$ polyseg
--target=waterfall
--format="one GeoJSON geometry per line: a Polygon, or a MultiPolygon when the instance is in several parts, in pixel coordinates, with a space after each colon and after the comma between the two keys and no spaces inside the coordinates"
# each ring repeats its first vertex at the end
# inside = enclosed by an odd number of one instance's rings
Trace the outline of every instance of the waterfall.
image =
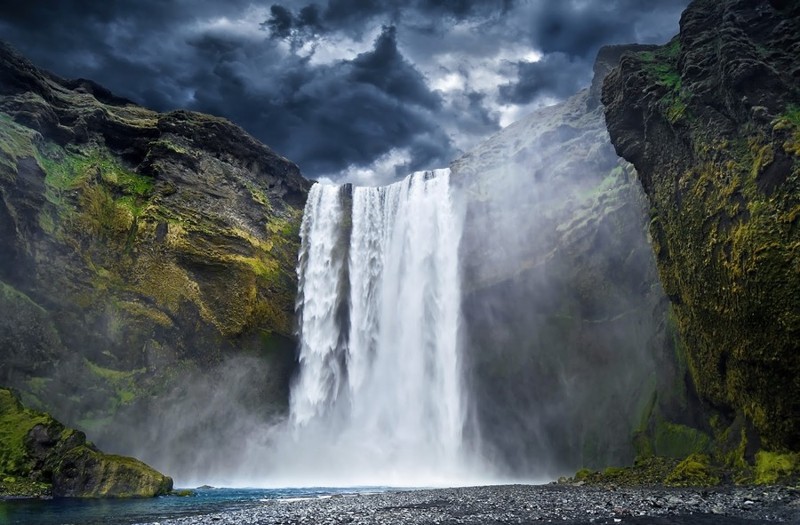
{"type": "Polygon", "coordinates": [[[356,187],[315,184],[310,191],[301,228],[302,245],[298,266],[299,290],[297,306],[300,322],[300,370],[291,390],[290,415],[298,452],[322,480],[329,483],[412,484],[454,483],[463,472],[462,434],[465,411],[458,347],[460,312],[459,270],[457,256],[461,233],[450,193],[448,169],[416,173],[388,187],[356,187]]]}

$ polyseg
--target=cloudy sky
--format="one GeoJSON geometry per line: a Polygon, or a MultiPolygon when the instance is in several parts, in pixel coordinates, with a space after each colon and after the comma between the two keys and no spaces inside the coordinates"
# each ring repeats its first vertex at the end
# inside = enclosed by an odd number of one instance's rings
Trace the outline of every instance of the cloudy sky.
{"type": "Polygon", "coordinates": [[[539,107],[566,98],[590,82],[593,59],[600,45],[616,43],[663,43],[677,32],[679,16],[689,0],[315,0],[225,0],[24,0],[0,7],[0,35],[38,65],[67,78],[87,77],[138,103],[161,111],[184,108],[225,116],[298,165],[307,177],[381,184],[417,169],[441,167],[497,130],[539,107]]]}

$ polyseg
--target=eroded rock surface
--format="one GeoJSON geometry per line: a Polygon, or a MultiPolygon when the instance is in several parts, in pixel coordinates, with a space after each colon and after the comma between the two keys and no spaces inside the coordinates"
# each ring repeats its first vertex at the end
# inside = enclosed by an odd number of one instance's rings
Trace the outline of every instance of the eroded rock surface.
{"type": "Polygon", "coordinates": [[[739,455],[752,459],[760,446],[776,450],[800,450],[800,207],[800,3],[747,0],[695,0],[682,15],[680,35],[658,50],[627,54],[605,81],[603,95],[609,132],[618,153],[635,165],[650,205],[650,229],[663,288],[672,302],[693,381],[704,400],[721,411],[722,417],[710,422],[720,438],[741,448],[739,455]]]}
{"type": "MultiPolygon", "coordinates": [[[[196,428],[228,424],[225,412],[207,414],[216,381],[228,381],[228,386],[249,383],[249,388],[226,402],[264,415],[284,409],[294,360],[294,307],[299,229],[308,183],[297,167],[225,119],[184,111],[159,114],[120,98],[88,80],[65,80],[40,70],[4,44],[0,46],[0,366],[0,384],[16,387],[26,401],[86,430],[124,450],[156,435],[156,430],[138,432],[154,422],[149,415],[165,413],[165,395],[171,406],[187,396],[175,391],[204,376],[209,396],[194,403],[205,408],[196,412],[196,428]],[[229,373],[214,371],[236,356],[248,361],[229,373]]],[[[185,438],[200,435],[189,427],[185,438]]]]}
{"type": "Polygon", "coordinates": [[[129,457],[104,454],[88,441],[84,433],[64,426],[45,413],[26,409],[9,389],[0,389],[0,477],[0,496],[8,496],[111,497],[152,497],[169,493],[172,489],[172,479],[161,474],[142,462],[129,457]]]}

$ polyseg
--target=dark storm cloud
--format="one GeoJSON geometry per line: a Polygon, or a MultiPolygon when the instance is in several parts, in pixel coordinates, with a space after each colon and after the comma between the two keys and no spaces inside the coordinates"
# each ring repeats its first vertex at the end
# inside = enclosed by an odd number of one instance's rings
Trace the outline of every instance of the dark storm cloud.
{"type": "MultiPolygon", "coordinates": [[[[297,56],[282,56],[266,36],[255,42],[225,31],[207,31],[195,36],[187,36],[178,44],[168,42],[162,54],[175,60],[164,64],[155,55],[151,61],[114,47],[113,43],[127,40],[124,26],[145,27],[146,13],[132,10],[113,18],[110,11],[99,10],[82,33],[87,46],[72,45],[71,68],[53,55],[61,26],[81,23],[77,18],[69,20],[69,9],[65,9],[60,24],[51,24],[50,37],[21,48],[46,67],[70,76],[90,76],[126,96],[160,110],[182,107],[227,116],[281,153],[299,163],[308,176],[339,172],[352,164],[365,165],[395,148],[407,148],[412,158],[409,169],[446,164],[456,153],[432,113],[441,107],[440,97],[428,88],[423,76],[398,52],[395,29],[388,28],[375,40],[374,48],[353,58],[319,66],[311,66],[308,60],[297,56]]],[[[43,13],[33,10],[5,18],[23,28],[25,19],[32,23],[43,13]]],[[[286,24],[280,23],[281,10],[273,5],[270,29],[284,31],[286,24]]],[[[300,10],[300,20],[308,25],[315,21],[314,9],[307,6],[300,10]]],[[[158,30],[151,33],[156,54],[158,30]]],[[[137,38],[148,39],[147,33],[138,32],[137,38]]],[[[156,9],[150,13],[170,14],[156,9]]],[[[211,10],[206,16],[222,14],[211,10]]]]}
{"type": "Polygon", "coordinates": [[[688,5],[688,0],[665,0],[658,2],[643,2],[639,0],[608,0],[592,2],[569,1],[557,2],[533,2],[526,4],[522,18],[525,22],[519,25],[532,47],[541,51],[544,55],[541,61],[533,63],[525,62],[516,63],[518,76],[514,82],[501,86],[499,92],[501,100],[507,103],[524,104],[535,100],[540,97],[565,98],[590,82],[593,62],[597,52],[603,45],[625,43],[663,43],[676,33],[678,15],[688,5]]]}
{"type": "Polygon", "coordinates": [[[397,150],[408,158],[394,167],[399,170],[444,166],[463,148],[498,129],[501,108],[567,96],[588,82],[594,53],[604,42],[664,41],[677,30],[677,14],[687,1],[607,0],[603,2],[526,0],[373,0],[309,0],[255,3],[251,0],[139,0],[61,0],[57,2],[19,2],[0,10],[0,35],[40,66],[66,77],[90,77],[116,93],[158,110],[185,108],[226,116],[299,165],[308,177],[333,176],[349,167],[365,167],[397,150]],[[511,48],[523,54],[526,47],[544,53],[540,63],[508,53],[511,48]]]}
{"type": "Polygon", "coordinates": [[[374,51],[362,54],[352,61],[352,72],[350,76],[354,82],[371,84],[391,97],[412,102],[433,110],[437,109],[441,104],[439,97],[430,91],[422,75],[415,69],[402,57],[397,48],[395,27],[385,28],[381,36],[377,39],[374,51]]]}
{"type": "Polygon", "coordinates": [[[442,105],[439,97],[428,89],[421,74],[401,56],[397,48],[394,28],[388,27],[379,35],[372,50],[358,55],[352,60],[340,60],[328,65],[310,66],[307,60],[298,57],[283,59],[279,78],[255,91],[240,67],[247,59],[240,47],[231,52],[222,45],[204,41],[196,44],[200,53],[216,66],[202,77],[194,79],[193,84],[214,87],[197,91],[193,105],[211,113],[225,114],[243,125],[269,145],[280,145],[279,152],[294,160],[301,159],[301,165],[307,173],[325,174],[341,171],[350,164],[365,165],[394,148],[405,147],[412,152],[412,169],[422,168],[432,163],[445,163],[454,154],[449,140],[440,130],[433,113],[442,105]]]}
{"type": "Polygon", "coordinates": [[[544,56],[539,62],[517,62],[518,79],[514,82],[500,86],[499,91],[500,97],[503,102],[515,104],[526,104],[538,97],[544,96],[558,98],[575,93],[588,84],[591,80],[591,73],[587,69],[583,61],[569,56],[561,52],[556,52],[544,56]]]}
{"type": "Polygon", "coordinates": [[[592,57],[600,46],[613,43],[629,43],[640,40],[664,42],[676,33],[676,16],[688,4],[688,0],[663,0],[659,2],[649,2],[638,0],[608,0],[587,2],[572,1],[531,3],[526,13],[529,22],[528,31],[530,42],[543,53],[560,52],[573,56],[592,57]]]}
{"type": "Polygon", "coordinates": [[[288,36],[292,29],[302,31],[309,28],[319,31],[338,31],[347,30],[359,32],[364,30],[364,24],[378,17],[383,18],[393,23],[400,23],[403,17],[411,17],[416,23],[421,19],[439,18],[436,22],[441,24],[442,20],[463,20],[471,17],[486,16],[495,12],[504,13],[510,10],[516,0],[416,0],[401,2],[390,0],[329,0],[324,9],[317,4],[311,3],[299,8],[296,15],[290,8],[280,4],[272,5],[270,18],[265,23],[275,36],[284,37],[288,36]]]}

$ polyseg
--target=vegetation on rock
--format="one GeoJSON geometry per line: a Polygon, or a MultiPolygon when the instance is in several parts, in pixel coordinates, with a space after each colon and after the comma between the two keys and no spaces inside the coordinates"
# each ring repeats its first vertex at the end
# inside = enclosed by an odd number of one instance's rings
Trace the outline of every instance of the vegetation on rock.
{"type": "Polygon", "coordinates": [[[660,457],[638,458],[631,467],[607,467],[601,472],[588,469],[580,469],[573,477],[568,479],[569,482],[594,485],[643,486],[649,486],[664,485],[666,479],[679,463],[677,459],[660,457]]]}
{"type": "Polygon", "coordinates": [[[87,441],[83,433],[66,427],[46,414],[25,408],[10,390],[0,388],[0,495],[33,497],[50,495],[68,497],[151,497],[169,493],[172,489],[172,479],[161,474],[140,461],[128,457],[104,454],[87,441]]]}
{"type": "Polygon", "coordinates": [[[797,483],[800,478],[800,453],[784,453],[760,451],[756,454],[755,473],[754,483],[761,485],[772,485],[780,483],[797,483]]]}
{"type": "MultiPolygon", "coordinates": [[[[691,381],[690,390],[695,390],[705,404],[706,417],[696,417],[696,427],[715,439],[716,454],[729,465],[739,465],[741,482],[749,479],[754,463],[758,483],[773,477],[759,472],[757,449],[781,453],[800,450],[800,294],[800,158],[798,154],[798,104],[800,96],[796,73],[800,68],[800,4],[792,1],[779,9],[755,0],[693,1],[682,16],[680,36],[656,51],[628,54],[606,80],[603,95],[609,132],[618,153],[635,165],[651,207],[650,231],[663,288],[669,297],[691,381]],[[740,431],[747,449],[740,450],[740,431]]],[[[761,466],[771,463],[762,455],[761,466]]]]}
{"type": "Polygon", "coordinates": [[[720,480],[715,474],[711,466],[709,457],[701,454],[692,454],[678,464],[675,468],[665,479],[665,484],[671,486],[682,486],[686,487],[697,486],[713,486],[719,484],[720,480]]]}
{"type": "Polygon", "coordinates": [[[223,119],[184,111],[159,114],[115,96],[88,80],[64,80],[37,69],[3,43],[0,47],[0,248],[0,354],[0,381],[17,389],[27,403],[53,412],[84,429],[112,432],[115,420],[125,420],[128,408],[139,413],[157,405],[157,398],[173,389],[175,379],[191,372],[209,370],[232,355],[259,356],[264,371],[275,378],[253,387],[274,410],[284,407],[293,360],[295,270],[303,203],[310,183],[301,178],[298,168],[223,119]]]}

